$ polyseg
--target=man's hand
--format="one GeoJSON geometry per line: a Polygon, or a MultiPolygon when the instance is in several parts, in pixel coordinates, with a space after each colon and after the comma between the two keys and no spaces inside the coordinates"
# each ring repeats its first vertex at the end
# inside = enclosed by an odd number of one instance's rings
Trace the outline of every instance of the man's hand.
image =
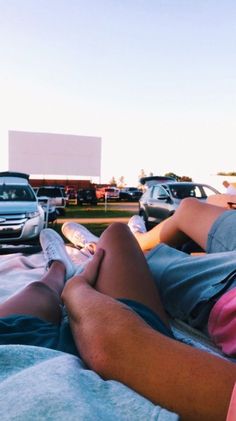
{"type": "Polygon", "coordinates": [[[77,291],[80,286],[85,285],[89,285],[93,287],[95,284],[99,273],[99,269],[104,256],[104,250],[100,248],[97,248],[96,252],[91,260],[86,266],[83,272],[78,275],[76,275],[69,279],[65,284],[61,297],[64,303],[66,304],[66,301],[72,303],[77,296],[76,300],[78,300],[77,291]]]}
{"type": "Polygon", "coordinates": [[[94,286],[96,282],[99,272],[100,266],[105,254],[103,249],[99,248],[98,247],[93,257],[87,265],[86,265],[84,271],[77,275],[75,275],[67,281],[64,288],[64,292],[69,290],[70,289],[80,285],[83,283],[92,286],[94,286]]]}
{"type": "Polygon", "coordinates": [[[82,280],[86,281],[91,286],[95,285],[98,275],[101,263],[104,257],[104,250],[98,247],[93,257],[87,265],[82,273],[77,276],[82,280]]]}

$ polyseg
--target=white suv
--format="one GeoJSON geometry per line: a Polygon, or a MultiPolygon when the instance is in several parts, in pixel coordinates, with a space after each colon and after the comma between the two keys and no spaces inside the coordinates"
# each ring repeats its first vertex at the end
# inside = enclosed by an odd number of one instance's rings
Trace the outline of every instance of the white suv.
{"type": "Polygon", "coordinates": [[[8,243],[13,241],[18,242],[36,238],[44,226],[44,212],[38,201],[34,192],[28,181],[29,176],[27,174],[16,172],[10,172],[0,172],[0,243],[4,242],[8,243]]]}
{"type": "Polygon", "coordinates": [[[34,190],[37,197],[39,201],[43,203],[44,200],[47,199],[51,208],[55,208],[58,214],[63,214],[65,210],[66,204],[66,196],[64,188],[59,186],[41,186],[39,187],[35,187],[34,190]]]}

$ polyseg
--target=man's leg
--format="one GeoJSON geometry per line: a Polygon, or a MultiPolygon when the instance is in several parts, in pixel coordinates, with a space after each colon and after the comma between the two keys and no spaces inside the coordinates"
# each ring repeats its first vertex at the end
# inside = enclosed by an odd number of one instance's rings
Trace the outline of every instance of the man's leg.
{"type": "Polygon", "coordinates": [[[206,251],[207,240],[209,231],[215,221],[227,209],[208,204],[194,198],[187,198],[182,200],[174,215],[162,222],[146,233],[134,233],[135,236],[142,250],[147,251],[159,244],[164,243],[174,247],[178,247],[184,244],[187,240],[192,239],[206,251]]]}

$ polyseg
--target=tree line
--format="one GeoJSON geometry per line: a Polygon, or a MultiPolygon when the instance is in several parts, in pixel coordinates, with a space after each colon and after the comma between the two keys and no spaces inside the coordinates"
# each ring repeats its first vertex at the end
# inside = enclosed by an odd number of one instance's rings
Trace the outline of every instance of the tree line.
{"type": "MultiPolygon", "coordinates": [[[[127,184],[124,176],[119,177],[117,181],[113,175],[109,183],[112,186],[120,188],[123,188],[128,185],[127,184]]],[[[177,181],[185,182],[192,181],[192,178],[188,176],[182,175],[181,176],[176,174],[172,172],[168,172],[163,175],[171,177],[177,181]]],[[[144,169],[141,169],[140,173],[138,176],[138,187],[142,186],[141,185],[139,182],[140,179],[147,176],[154,176],[153,172],[151,172],[148,174],[146,173],[144,169]]]]}

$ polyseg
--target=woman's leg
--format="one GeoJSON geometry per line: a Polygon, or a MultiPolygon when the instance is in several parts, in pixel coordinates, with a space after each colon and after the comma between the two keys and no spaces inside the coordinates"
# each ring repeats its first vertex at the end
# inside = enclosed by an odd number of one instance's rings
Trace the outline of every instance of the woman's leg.
{"type": "Polygon", "coordinates": [[[55,261],[51,265],[49,270],[46,274],[40,281],[32,282],[20,291],[3,303],[0,304],[0,317],[5,317],[14,314],[28,314],[56,324],[60,324],[61,316],[61,293],[64,287],[65,273],[65,267],[63,263],[55,261]]]}
{"type": "Polygon", "coordinates": [[[105,250],[105,256],[101,266],[96,284],[96,289],[101,292],[114,298],[124,298],[138,301],[150,308],[161,317],[161,318],[168,326],[168,319],[161,303],[160,297],[147,264],[146,260],[137,242],[126,224],[120,223],[114,223],[105,230],[96,246],[105,250]]]}
{"type": "Polygon", "coordinates": [[[206,249],[208,234],[211,227],[215,221],[227,209],[208,204],[194,198],[187,198],[182,200],[180,205],[177,209],[173,216],[165,220],[146,233],[133,233],[143,251],[148,251],[160,243],[164,243],[174,247],[178,247],[184,244],[187,240],[192,239],[205,250],[206,249]]]}

